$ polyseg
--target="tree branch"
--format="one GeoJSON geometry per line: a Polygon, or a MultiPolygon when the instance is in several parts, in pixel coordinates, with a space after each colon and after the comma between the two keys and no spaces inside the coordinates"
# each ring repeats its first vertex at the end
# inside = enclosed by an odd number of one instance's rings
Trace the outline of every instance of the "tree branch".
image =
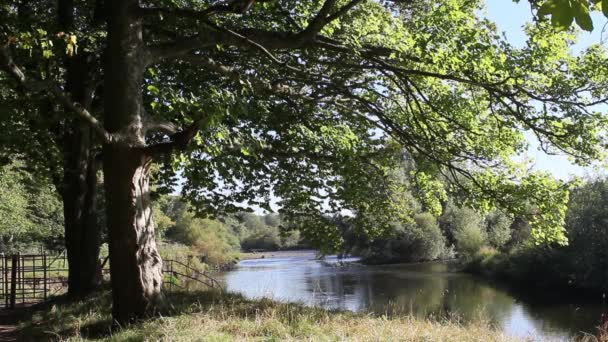
{"type": "MultiPolygon", "coordinates": [[[[256,0],[234,0],[225,5],[213,5],[203,10],[194,10],[178,8],[160,8],[156,7],[144,8],[141,7],[135,10],[137,15],[144,16],[161,16],[165,15],[185,18],[198,19],[204,19],[214,15],[225,13],[240,14],[244,14],[252,7],[256,0]]],[[[258,3],[267,2],[270,0],[257,0],[258,3]]]]}
{"type": "Polygon", "coordinates": [[[269,92],[274,94],[291,95],[300,95],[300,92],[296,91],[290,86],[262,79],[260,77],[248,78],[244,78],[242,73],[232,67],[221,64],[211,58],[201,55],[195,55],[192,54],[179,57],[179,60],[195,65],[199,65],[218,73],[228,78],[236,84],[249,84],[254,90],[269,92]]]}
{"type": "Polygon", "coordinates": [[[206,20],[206,11],[174,10],[148,9],[153,12],[180,12],[182,16],[201,19],[205,25],[213,29],[169,43],[149,47],[152,54],[152,60],[167,58],[173,58],[188,53],[193,50],[221,44],[225,44],[240,47],[252,47],[268,56],[274,61],[292,69],[269,52],[274,49],[288,49],[301,48],[312,42],[325,25],[343,15],[363,0],[353,0],[334,13],[330,14],[337,0],[326,0],[319,12],[306,28],[299,33],[268,31],[248,29],[237,32],[226,28],[219,27],[206,20]]]}
{"type": "Polygon", "coordinates": [[[37,92],[45,92],[54,96],[60,103],[73,112],[95,130],[104,143],[110,142],[112,138],[111,134],[107,132],[101,123],[87,110],[79,103],[72,101],[68,95],[62,90],[59,87],[55,82],[42,80],[40,81],[28,80],[25,74],[14,62],[10,52],[10,48],[9,44],[5,44],[0,50],[0,68],[6,72],[17,82],[18,86],[26,90],[37,92]]]}
{"type": "Polygon", "coordinates": [[[199,131],[202,128],[208,124],[211,118],[211,115],[207,115],[206,117],[196,120],[189,126],[181,131],[170,135],[170,141],[163,142],[143,147],[144,153],[151,158],[169,154],[176,150],[185,150],[192,141],[194,137],[199,131]]]}

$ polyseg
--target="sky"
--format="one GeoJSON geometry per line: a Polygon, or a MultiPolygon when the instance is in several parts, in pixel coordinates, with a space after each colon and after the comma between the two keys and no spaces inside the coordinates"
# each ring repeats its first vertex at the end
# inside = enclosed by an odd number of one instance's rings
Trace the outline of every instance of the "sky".
{"type": "MultiPolygon", "coordinates": [[[[524,46],[526,42],[527,37],[523,30],[524,25],[532,20],[530,6],[527,1],[520,1],[518,4],[511,0],[486,0],[487,13],[486,14],[489,19],[496,23],[499,30],[503,32],[510,43],[515,46],[524,46]]],[[[527,135],[530,141],[530,147],[527,155],[535,160],[534,169],[550,171],[555,177],[563,179],[569,179],[573,176],[590,176],[599,172],[598,168],[583,168],[572,164],[566,156],[549,156],[538,149],[539,144],[533,136],[527,135]]],[[[578,43],[572,49],[574,53],[578,53],[593,44],[602,43],[602,37],[608,40],[608,33],[602,32],[608,20],[599,13],[594,13],[592,16],[595,28],[593,32],[581,32],[578,43]]]]}

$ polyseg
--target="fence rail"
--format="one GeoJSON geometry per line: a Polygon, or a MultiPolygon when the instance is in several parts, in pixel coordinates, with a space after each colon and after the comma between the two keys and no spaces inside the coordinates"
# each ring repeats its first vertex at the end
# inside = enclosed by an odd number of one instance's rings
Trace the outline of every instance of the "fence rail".
{"type": "Polygon", "coordinates": [[[220,288],[220,283],[214,278],[209,275],[204,271],[201,271],[187,264],[177,260],[171,259],[167,259],[163,261],[163,273],[165,279],[163,283],[167,286],[171,287],[176,286],[182,288],[187,288],[188,282],[198,285],[203,285],[210,288],[220,288]]]}
{"type": "MultiPolygon", "coordinates": [[[[67,282],[68,268],[65,251],[58,254],[19,254],[7,255],[0,253],[0,308],[15,308],[45,301],[52,296],[67,290],[67,282]]],[[[219,282],[204,271],[199,270],[188,263],[173,259],[165,259],[163,263],[163,285],[170,288],[177,287],[186,289],[198,286],[204,286],[208,288],[220,288],[219,282]]],[[[103,261],[103,266],[107,265],[107,257],[103,261]]],[[[103,271],[109,271],[104,267],[103,271]]]]}
{"type": "Polygon", "coordinates": [[[8,255],[0,254],[0,307],[11,308],[37,303],[45,300],[52,295],[57,293],[66,287],[67,283],[67,273],[66,262],[64,252],[56,255],[40,254],[20,254],[8,255]]]}

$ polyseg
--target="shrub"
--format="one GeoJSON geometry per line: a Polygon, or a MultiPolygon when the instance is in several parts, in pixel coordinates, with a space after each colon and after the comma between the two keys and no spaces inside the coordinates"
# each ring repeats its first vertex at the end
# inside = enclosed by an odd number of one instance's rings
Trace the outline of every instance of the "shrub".
{"type": "Polygon", "coordinates": [[[445,246],[446,242],[444,237],[435,218],[429,213],[419,213],[414,216],[413,222],[402,224],[394,223],[391,235],[384,238],[375,240],[368,249],[361,252],[369,263],[410,262],[415,262],[435,260],[443,256],[450,255],[449,251],[445,246]]]}
{"type": "Polygon", "coordinates": [[[430,213],[422,213],[414,215],[415,224],[411,225],[407,225],[409,229],[405,229],[404,236],[400,239],[407,244],[410,250],[406,252],[408,260],[415,261],[425,261],[437,259],[442,253],[445,248],[445,238],[443,236],[436,220],[430,213]]]}
{"type": "Polygon", "coordinates": [[[482,219],[480,215],[472,209],[466,208],[459,208],[459,210],[455,210],[453,215],[454,237],[456,244],[456,249],[460,256],[466,259],[472,258],[487,242],[487,234],[482,224],[482,219]]]}
{"type": "Polygon", "coordinates": [[[226,225],[217,220],[195,218],[191,213],[184,213],[178,220],[174,226],[167,230],[167,237],[172,240],[192,247],[205,262],[212,264],[221,264],[231,261],[233,256],[239,250],[239,243],[237,238],[231,233],[226,225]]]}
{"type": "Polygon", "coordinates": [[[266,229],[253,234],[244,239],[241,243],[241,247],[245,250],[252,250],[256,249],[263,250],[275,250],[279,249],[281,244],[281,240],[277,230],[266,229]]]}
{"type": "Polygon", "coordinates": [[[500,211],[494,211],[487,215],[485,219],[488,241],[492,246],[498,249],[502,249],[509,241],[511,238],[511,227],[513,220],[508,216],[504,213],[500,211]]]}

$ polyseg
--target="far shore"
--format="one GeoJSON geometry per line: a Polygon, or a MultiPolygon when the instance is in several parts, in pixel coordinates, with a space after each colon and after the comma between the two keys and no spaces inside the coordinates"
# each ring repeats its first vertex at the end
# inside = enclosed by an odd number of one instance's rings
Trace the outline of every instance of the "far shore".
{"type": "Polygon", "coordinates": [[[270,251],[248,252],[244,252],[240,253],[239,258],[241,260],[260,259],[276,257],[294,257],[307,255],[311,253],[316,253],[315,250],[308,249],[306,250],[286,250],[270,251]]]}

